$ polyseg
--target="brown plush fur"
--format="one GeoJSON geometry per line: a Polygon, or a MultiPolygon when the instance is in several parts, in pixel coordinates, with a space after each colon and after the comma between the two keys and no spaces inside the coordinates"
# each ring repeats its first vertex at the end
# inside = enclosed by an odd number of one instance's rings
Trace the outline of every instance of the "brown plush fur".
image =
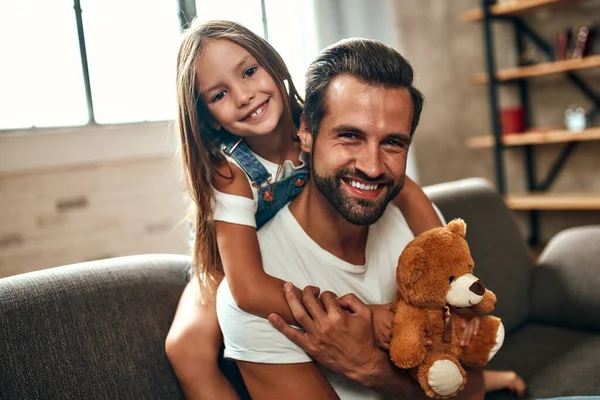
{"type": "MultiPolygon", "coordinates": [[[[466,227],[464,221],[458,219],[450,222],[446,227],[433,229],[420,235],[407,245],[399,259],[396,275],[398,290],[390,351],[391,360],[400,368],[406,369],[415,368],[418,380],[427,395],[434,398],[447,398],[453,396],[465,386],[466,375],[461,365],[470,366],[483,366],[487,364],[489,354],[495,344],[500,322],[498,318],[490,316],[481,317],[479,333],[471,339],[470,345],[463,348],[459,344],[463,332],[462,323],[463,319],[451,307],[452,329],[451,342],[444,341],[444,317],[447,304],[446,296],[451,287],[450,277],[456,279],[466,274],[472,274],[474,265],[468,245],[465,239],[466,227]],[[429,370],[436,360],[449,360],[454,362],[463,377],[463,382],[456,392],[446,396],[437,395],[428,384],[429,370]],[[425,338],[432,340],[432,346],[425,346],[425,338]]],[[[481,302],[468,308],[477,314],[487,313],[493,311],[496,296],[486,288],[481,302]]]]}

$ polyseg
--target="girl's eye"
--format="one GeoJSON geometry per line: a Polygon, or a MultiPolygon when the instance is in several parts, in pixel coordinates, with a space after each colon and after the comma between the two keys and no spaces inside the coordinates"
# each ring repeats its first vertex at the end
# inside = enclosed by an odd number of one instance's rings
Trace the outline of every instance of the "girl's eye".
{"type": "Polygon", "coordinates": [[[257,66],[254,66],[249,68],[244,71],[244,76],[249,77],[253,76],[256,72],[258,68],[257,66]]]}
{"type": "Polygon", "coordinates": [[[225,93],[224,91],[220,91],[222,92],[218,92],[211,100],[212,103],[216,102],[220,100],[224,97],[225,93]]]}

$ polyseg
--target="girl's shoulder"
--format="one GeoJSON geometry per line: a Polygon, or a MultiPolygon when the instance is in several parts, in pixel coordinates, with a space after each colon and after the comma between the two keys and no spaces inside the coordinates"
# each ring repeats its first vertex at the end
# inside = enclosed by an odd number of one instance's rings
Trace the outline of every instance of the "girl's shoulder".
{"type": "Polygon", "coordinates": [[[217,174],[212,180],[213,187],[218,191],[224,193],[246,197],[252,199],[253,197],[253,192],[249,181],[244,171],[237,164],[234,160],[227,159],[216,167],[217,174]]]}

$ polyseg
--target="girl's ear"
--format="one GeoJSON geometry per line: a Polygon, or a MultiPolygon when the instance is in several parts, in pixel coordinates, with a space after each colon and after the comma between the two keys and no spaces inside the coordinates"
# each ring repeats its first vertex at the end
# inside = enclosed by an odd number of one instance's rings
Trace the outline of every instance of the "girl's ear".
{"type": "Polygon", "coordinates": [[[301,148],[303,152],[309,153],[312,151],[313,135],[308,131],[304,117],[301,117],[300,126],[298,132],[298,136],[300,140],[301,144],[301,148]]]}
{"type": "Polygon", "coordinates": [[[211,127],[216,130],[219,131],[222,127],[221,125],[216,122],[212,122],[214,123],[211,123],[211,127]]]}

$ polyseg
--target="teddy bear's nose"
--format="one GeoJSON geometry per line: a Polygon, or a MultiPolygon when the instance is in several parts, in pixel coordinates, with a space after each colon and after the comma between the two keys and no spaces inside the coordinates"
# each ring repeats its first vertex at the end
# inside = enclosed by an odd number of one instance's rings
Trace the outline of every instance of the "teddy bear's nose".
{"type": "Polygon", "coordinates": [[[470,291],[476,294],[481,296],[482,295],[485,293],[485,287],[484,283],[480,280],[476,280],[470,287],[470,291]]]}

